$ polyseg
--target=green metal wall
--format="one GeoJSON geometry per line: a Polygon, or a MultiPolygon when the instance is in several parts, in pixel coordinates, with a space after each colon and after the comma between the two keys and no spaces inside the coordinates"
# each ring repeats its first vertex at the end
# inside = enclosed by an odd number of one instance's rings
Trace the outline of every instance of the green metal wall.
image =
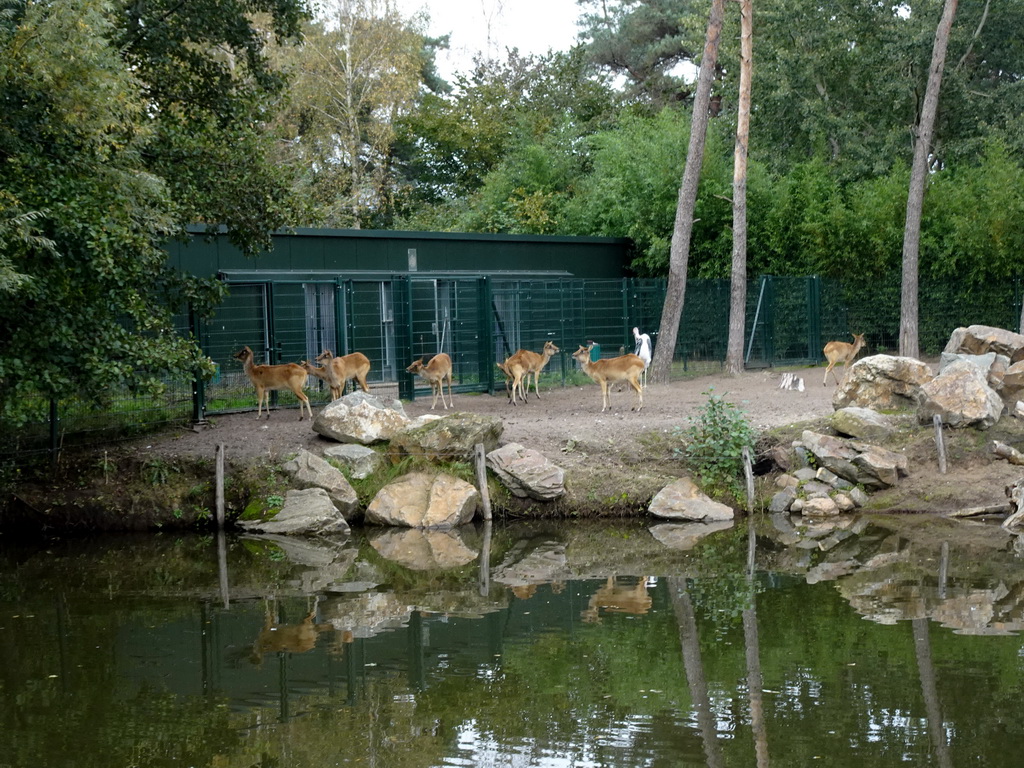
{"type": "Polygon", "coordinates": [[[573,237],[352,230],[298,229],[291,233],[273,234],[274,247],[270,252],[248,259],[223,234],[207,236],[202,228],[191,228],[192,238],[189,242],[172,241],[167,247],[171,263],[179,269],[197,275],[215,275],[224,270],[264,270],[350,272],[381,271],[399,273],[410,271],[410,250],[415,250],[416,272],[523,272],[546,271],[588,278],[620,278],[625,276],[630,259],[631,240],[619,238],[573,237]]]}

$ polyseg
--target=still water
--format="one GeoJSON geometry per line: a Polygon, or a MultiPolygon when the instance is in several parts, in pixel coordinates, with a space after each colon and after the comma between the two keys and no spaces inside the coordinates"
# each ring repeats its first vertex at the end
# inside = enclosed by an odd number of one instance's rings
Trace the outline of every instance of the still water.
{"type": "Polygon", "coordinates": [[[301,542],[271,537],[114,537],[30,544],[0,540],[0,767],[333,766],[1018,766],[1024,734],[1020,705],[1024,689],[1024,562],[1016,541],[992,526],[918,518],[863,518],[805,527],[796,519],[766,516],[729,528],[627,524],[503,525],[430,535],[412,531],[358,531],[345,543],[301,542]]]}

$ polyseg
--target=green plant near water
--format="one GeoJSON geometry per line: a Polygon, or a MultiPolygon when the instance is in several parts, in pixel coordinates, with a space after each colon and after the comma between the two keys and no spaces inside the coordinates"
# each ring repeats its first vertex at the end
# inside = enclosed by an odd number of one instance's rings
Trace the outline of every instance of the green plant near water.
{"type": "Polygon", "coordinates": [[[693,419],[693,423],[681,433],[683,445],[679,451],[689,467],[699,478],[701,486],[708,493],[726,491],[742,499],[743,448],[753,451],[757,433],[737,405],[729,402],[709,389],[705,394],[708,399],[702,409],[693,419]]]}

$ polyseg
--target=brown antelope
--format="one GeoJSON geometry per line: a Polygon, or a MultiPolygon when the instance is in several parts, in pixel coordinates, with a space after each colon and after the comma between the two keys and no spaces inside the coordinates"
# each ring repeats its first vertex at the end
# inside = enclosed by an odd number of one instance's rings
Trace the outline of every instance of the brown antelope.
{"type": "Polygon", "coordinates": [[[444,383],[447,378],[449,391],[449,401],[453,403],[452,398],[452,362],[450,356],[445,353],[439,353],[431,358],[428,363],[424,363],[422,357],[412,363],[406,370],[410,373],[417,374],[430,383],[433,395],[432,411],[435,407],[438,395],[440,395],[444,408],[448,409],[449,405],[444,401],[444,383]]]}
{"type": "Polygon", "coordinates": [[[331,351],[326,349],[316,358],[316,362],[322,362],[332,379],[327,381],[331,387],[332,399],[337,399],[344,395],[349,380],[353,380],[358,383],[363,392],[369,392],[366,381],[366,377],[370,370],[370,361],[364,354],[357,352],[336,358],[331,351]]]}
{"type": "Polygon", "coordinates": [[[643,408],[643,390],[639,383],[639,377],[645,366],[643,360],[635,354],[628,354],[613,358],[594,361],[590,360],[590,347],[581,346],[571,357],[579,362],[584,372],[601,386],[603,403],[602,412],[609,409],[609,385],[619,381],[625,381],[637,392],[637,403],[634,410],[639,411],[643,408]]]}
{"type": "Polygon", "coordinates": [[[534,389],[539,400],[539,375],[550,360],[560,350],[552,341],[546,341],[542,353],[537,353],[527,350],[518,350],[513,357],[519,359],[526,368],[526,385],[523,397],[525,403],[530,386],[530,376],[533,375],[534,389]]]}
{"type": "Polygon", "coordinates": [[[522,398],[524,404],[527,400],[522,381],[528,377],[529,371],[523,359],[516,353],[510,357],[503,363],[497,363],[498,368],[506,375],[506,390],[509,395],[509,403],[517,405],[517,394],[522,398]],[[511,381],[511,389],[509,385],[511,381]]]}
{"type": "Polygon", "coordinates": [[[308,411],[312,420],[312,412],[308,398],[303,391],[309,372],[302,366],[292,363],[276,365],[254,365],[254,356],[250,347],[246,346],[233,356],[242,361],[245,373],[255,387],[258,401],[258,410],[257,419],[261,417],[263,402],[267,402],[268,420],[270,416],[269,393],[273,390],[291,390],[299,400],[300,408],[300,422],[303,418],[303,404],[308,411]]]}
{"type": "MultiPolygon", "coordinates": [[[[853,334],[854,344],[837,341],[832,341],[826,344],[823,351],[828,363],[824,377],[823,386],[827,386],[828,372],[832,372],[838,386],[840,382],[833,369],[837,363],[842,363],[847,370],[865,344],[864,334],[853,334]]],[[[846,374],[844,370],[844,379],[846,374]]]]}
{"type": "Polygon", "coordinates": [[[597,623],[601,622],[600,613],[601,609],[611,612],[639,615],[645,614],[650,610],[653,601],[647,590],[647,577],[641,577],[633,587],[622,587],[617,584],[614,576],[609,576],[605,585],[599,588],[588,602],[588,606],[581,614],[581,618],[588,623],[597,623]]]}

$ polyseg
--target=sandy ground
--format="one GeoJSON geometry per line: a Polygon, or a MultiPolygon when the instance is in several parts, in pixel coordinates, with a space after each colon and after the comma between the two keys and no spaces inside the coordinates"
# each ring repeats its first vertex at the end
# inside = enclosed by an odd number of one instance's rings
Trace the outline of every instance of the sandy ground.
{"type": "MultiPolygon", "coordinates": [[[[563,465],[601,461],[603,454],[631,453],[630,448],[638,440],[684,428],[706,403],[709,391],[738,406],[758,430],[826,416],[833,411],[831,398],[836,385],[821,386],[823,367],[787,371],[804,379],[804,392],[779,389],[782,373],[771,370],[749,372],[736,376],[721,373],[667,384],[649,384],[644,392],[644,408],[635,413],[635,392],[622,390],[611,392],[611,410],[601,413],[601,393],[597,384],[560,388],[541,385],[541,398],[531,395],[528,404],[510,405],[504,391],[493,395],[455,393],[453,410],[498,416],[504,422],[503,442],[518,442],[540,451],[563,465]]],[[[275,459],[303,448],[319,453],[329,443],[314,432],[310,420],[298,421],[298,410],[284,409],[258,421],[254,412],[213,417],[210,427],[188,430],[138,444],[136,450],[157,451],[165,455],[215,456],[216,446],[223,442],[229,462],[260,458],[275,459]]],[[[412,417],[431,412],[431,398],[426,396],[405,404],[406,412],[412,417]]],[[[445,414],[439,401],[434,413],[445,414]]]]}

